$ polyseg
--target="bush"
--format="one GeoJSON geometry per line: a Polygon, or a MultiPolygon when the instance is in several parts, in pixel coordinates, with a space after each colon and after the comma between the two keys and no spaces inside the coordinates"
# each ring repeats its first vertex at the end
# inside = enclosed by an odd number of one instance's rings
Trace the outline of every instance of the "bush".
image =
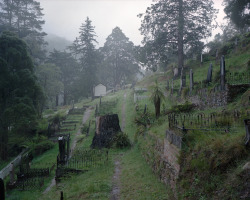
{"type": "Polygon", "coordinates": [[[52,142],[48,140],[44,141],[43,141],[35,145],[32,150],[32,154],[35,156],[41,155],[41,154],[50,149],[54,146],[53,142],[52,142]]]}
{"type": "Polygon", "coordinates": [[[49,119],[49,121],[53,123],[54,124],[59,124],[61,121],[66,120],[66,114],[64,113],[58,113],[56,114],[49,119]]]}
{"type": "Polygon", "coordinates": [[[125,133],[120,132],[113,137],[113,141],[112,142],[114,147],[118,148],[122,148],[131,147],[131,143],[129,139],[127,134],[125,133]]]}
{"type": "Polygon", "coordinates": [[[195,105],[187,101],[183,104],[171,106],[173,107],[171,109],[167,111],[167,114],[172,113],[179,113],[181,112],[188,113],[193,111],[195,107],[195,105]]]}

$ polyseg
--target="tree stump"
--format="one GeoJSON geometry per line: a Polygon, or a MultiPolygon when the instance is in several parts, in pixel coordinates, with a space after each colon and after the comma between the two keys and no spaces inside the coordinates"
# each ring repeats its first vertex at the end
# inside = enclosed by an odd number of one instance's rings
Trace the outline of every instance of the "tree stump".
{"type": "Polygon", "coordinates": [[[111,114],[113,115],[108,115],[96,117],[96,128],[95,135],[92,141],[91,147],[94,148],[110,148],[112,144],[113,137],[119,132],[121,132],[121,129],[119,123],[119,119],[117,114],[111,114]]]}

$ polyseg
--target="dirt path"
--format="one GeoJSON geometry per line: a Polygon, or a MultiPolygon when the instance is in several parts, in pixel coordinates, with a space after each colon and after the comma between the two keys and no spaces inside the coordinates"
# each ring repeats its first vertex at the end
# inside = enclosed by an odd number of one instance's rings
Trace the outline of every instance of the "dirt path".
{"type": "MultiPolygon", "coordinates": [[[[89,118],[92,110],[92,107],[89,107],[84,113],[83,117],[82,122],[76,134],[72,143],[69,157],[71,157],[72,153],[74,150],[76,146],[77,140],[77,136],[81,134],[81,129],[82,127],[86,122],[89,118]]],[[[43,193],[44,194],[45,194],[50,191],[52,187],[56,185],[55,176],[51,181],[50,185],[47,187],[43,193]]]]}
{"type": "Polygon", "coordinates": [[[121,167],[121,156],[123,155],[119,155],[119,157],[115,159],[115,170],[112,180],[112,190],[110,200],[119,200],[120,198],[120,183],[121,167]]]}
{"type": "MultiPolygon", "coordinates": [[[[110,200],[119,200],[120,198],[120,190],[121,186],[120,181],[120,177],[122,169],[121,163],[121,159],[123,155],[124,154],[120,154],[115,160],[115,171],[112,180],[112,188],[110,200]]],[[[127,96],[125,91],[124,96],[124,97],[122,109],[122,126],[121,128],[123,132],[124,132],[126,124],[126,98],[127,96]]]]}

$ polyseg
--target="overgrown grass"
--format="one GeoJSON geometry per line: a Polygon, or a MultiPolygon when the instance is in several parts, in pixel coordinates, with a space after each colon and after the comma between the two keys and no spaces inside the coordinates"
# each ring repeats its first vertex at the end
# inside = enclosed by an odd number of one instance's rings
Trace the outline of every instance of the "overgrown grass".
{"type": "Polygon", "coordinates": [[[64,179],[55,187],[53,187],[51,191],[44,195],[39,198],[40,200],[55,199],[60,199],[60,192],[63,191],[64,197],[65,200],[86,199],[93,199],[91,200],[97,199],[108,200],[112,186],[112,182],[111,178],[113,173],[113,164],[110,160],[106,165],[89,171],[87,172],[78,174],[78,175],[74,174],[70,175],[64,179]]]}
{"type": "Polygon", "coordinates": [[[130,150],[123,156],[122,161],[122,169],[123,167],[121,178],[121,199],[128,200],[134,199],[139,200],[148,200],[157,199],[162,200],[171,199],[171,192],[164,184],[159,182],[158,178],[154,175],[151,169],[147,164],[137,147],[136,145],[134,148],[130,150]]]}

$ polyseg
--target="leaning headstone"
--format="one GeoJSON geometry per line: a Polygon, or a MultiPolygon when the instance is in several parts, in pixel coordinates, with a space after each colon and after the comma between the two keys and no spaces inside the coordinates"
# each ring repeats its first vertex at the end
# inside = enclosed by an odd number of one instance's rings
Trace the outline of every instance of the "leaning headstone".
{"type": "Polygon", "coordinates": [[[210,63],[210,64],[207,75],[207,81],[208,83],[212,82],[212,63],[210,63]]]}
{"type": "Polygon", "coordinates": [[[1,200],[5,200],[5,190],[4,183],[3,179],[0,178],[0,198],[1,200]]]}
{"type": "Polygon", "coordinates": [[[220,82],[221,90],[225,90],[225,63],[224,56],[221,57],[220,68],[220,82]]]}
{"type": "Polygon", "coordinates": [[[193,73],[191,68],[190,70],[190,85],[189,83],[190,95],[192,93],[193,87],[193,73]]]}
{"type": "Polygon", "coordinates": [[[245,142],[245,146],[250,146],[250,119],[246,119],[244,120],[246,131],[245,142]]]}

